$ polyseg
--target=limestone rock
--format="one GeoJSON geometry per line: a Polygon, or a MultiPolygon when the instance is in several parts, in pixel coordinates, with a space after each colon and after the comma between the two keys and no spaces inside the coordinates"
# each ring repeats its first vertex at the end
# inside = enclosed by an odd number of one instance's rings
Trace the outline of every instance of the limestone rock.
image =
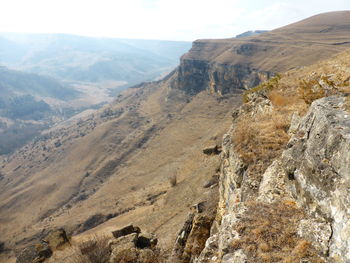
{"type": "Polygon", "coordinates": [[[123,228],[112,232],[112,233],[115,238],[119,238],[119,237],[128,235],[132,233],[140,233],[141,231],[139,227],[136,227],[132,225],[129,225],[123,228]]]}
{"type": "Polygon", "coordinates": [[[213,176],[203,184],[203,188],[208,188],[217,184],[218,184],[219,180],[219,176],[217,175],[215,175],[213,176]]]}
{"type": "MultiPolygon", "coordinates": [[[[211,234],[212,227],[216,215],[217,205],[217,193],[215,190],[211,189],[207,200],[198,203],[191,208],[191,212],[188,217],[184,225],[180,231],[177,237],[175,245],[173,249],[171,258],[171,262],[180,262],[184,263],[189,262],[195,262],[202,253],[203,249],[206,247],[206,243],[211,234]]],[[[206,256],[202,256],[203,259],[209,257],[207,256],[212,253],[208,248],[206,256]]]]}
{"type": "Polygon", "coordinates": [[[279,200],[295,200],[292,196],[291,190],[289,186],[287,181],[288,179],[281,165],[281,160],[277,159],[268,167],[263,175],[263,177],[259,187],[259,195],[257,199],[260,201],[268,203],[272,203],[279,200]]]}
{"type": "Polygon", "coordinates": [[[221,263],[233,263],[231,262],[238,263],[246,263],[247,261],[247,257],[241,249],[239,250],[238,250],[233,253],[229,253],[223,256],[221,263]]]}
{"type": "MultiPolygon", "coordinates": [[[[343,109],[345,98],[340,96],[333,96],[320,99],[313,102],[307,114],[302,120],[296,133],[291,139],[289,146],[290,148],[283,153],[282,162],[283,167],[287,175],[293,179],[294,186],[294,190],[293,194],[300,204],[308,213],[316,218],[324,218],[324,220],[331,222],[332,236],[329,243],[329,254],[331,258],[336,259],[340,262],[350,262],[350,197],[350,114],[343,109]]],[[[319,245],[323,248],[323,242],[319,245]]]]}
{"type": "Polygon", "coordinates": [[[325,221],[321,218],[317,219],[305,219],[301,220],[298,231],[298,234],[302,237],[310,241],[315,247],[317,251],[320,251],[323,256],[327,256],[329,252],[329,242],[331,238],[332,234],[332,229],[330,223],[329,223],[325,221]]]}
{"type": "Polygon", "coordinates": [[[130,225],[119,230],[112,232],[115,239],[110,240],[108,244],[109,250],[111,253],[109,262],[112,263],[159,263],[159,253],[154,252],[157,251],[156,247],[158,240],[154,234],[150,233],[141,233],[140,228],[130,225]]]}

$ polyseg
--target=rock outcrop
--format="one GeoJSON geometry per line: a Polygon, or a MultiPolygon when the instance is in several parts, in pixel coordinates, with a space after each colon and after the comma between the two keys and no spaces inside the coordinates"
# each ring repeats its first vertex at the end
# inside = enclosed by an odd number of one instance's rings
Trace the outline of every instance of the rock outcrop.
{"type": "Polygon", "coordinates": [[[17,263],[41,263],[45,261],[52,256],[53,252],[58,249],[63,249],[64,246],[68,244],[70,245],[70,242],[64,229],[60,228],[60,229],[50,231],[46,236],[46,237],[41,240],[33,245],[28,246],[19,252],[17,256],[17,263]]]}
{"type": "Polygon", "coordinates": [[[52,254],[52,250],[46,242],[41,242],[34,245],[27,247],[21,251],[17,257],[16,263],[40,263],[44,262],[47,258],[50,258],[52,254]]]}
{"type": "Polygon", "coordinates": [[[154,263],[158,262],[161,263],[161,259],[158,251],[156,247],[158,241],[156,237],[152,234],[148,233],[141,233],[140,228],[130,225],[118,230],[113,232],[114,239],[109,241],[108,245],[110,252],[110,263],[117,263],[119,262],[132,263],[136,262],[141,263],[154,263]]]}
{"type": "Polygon", "coordinates": [[[209,237],[212,230],[213,232],[213,223],[215,219],[218,199],[217,193],[218,187],[214,183],[209,190],[209,196],[206,200],[202,201],[191,207],[191,210],[183,226],[179,232],[177,236],[170,260],[169,262],[178,262],[185,263],[194,262],[199,256],[201,252],[205,246],[206,241],[209,237]]]}
{"type": "MultiPolygon", "coordinates": [[[[291,136],[287,146],[280,157],[276,158],[263,174],[260,180],[250,178],[247,169],[248,165],[234,149],[232,134],[235,122],[223,140],[221,173],[219,182],[220,188],[220,198],[217,219],[214,223],[219,225],[210,235],[202,252],[194,262],[200,263],[219,262],[271,262],[279,259],[285,262],[349,262],[350,256],[349,230],[350,226],[349,196],[350,182],[350,113],[345,108],[349,95],[331,96],[314,101],[303,119],[293,115],[289,132],[291,136]],[[279,247],[283,250],[277,250],[272,247],[279,247]]],[[[266,98],[256,100],[249,105],[244,106],[234,112],[234,118],[248,111],[256,113],[260,111],[268,111],[271,106],[266,98]]]]}
{"type": "Polygon", "coordinates": [[[257,35],[241,38],[198,40],[194,42],[191,50],[182,57],[177,72],[177,76],[172,86],[183,90],[189,94],[196,94],[204,90],[223,95],[233,93],[243,89],[252,88],[273,75],[290,69],[313,64],[320,60],[328,58],[350,46],[348,39],[349,13],[345,11],[321,14],[287,26],[257,35]],[[338,23],[338,19],[342,20],[338,23]]]}
{"type": "MultiPolygon", "coordinates": [[[[346,262],[350,261],[350,209],[350,113],[344,110],[345,101],[345,97],[333,96],[314,101],[308,113],[302,120],[299,125],[297,132],[291,139],[288,145],[289,149],[284,152],[282,158],[282,166],[292,182],[293,195],[298,202],[311,216],[319,221],[328,223],[329,227],[329,235],[328,252],[326,248],[327,244],[321,244],[325,253],[329,255],[335,262],[346,262]]],[[[310,237],[317,242],[319,232],[309,231],[310,237]]]]}
{"type": "MultiPolygon", "coordinates": [[[[208,90],[213,93],[223,95],[236,92],[243,89],[251,88],[259,84],[262,80],[266,80],[270,76],[271,72],[266,72],[251,68],[249,65],[237,63],[232,65],[228,64],[211,63],[210,61],[192,59],[183,57],[181,63],[178,69],[177,82],[177,87],[184,90],[190,94],[196,94],[204,90],[208,90]]],[[[201,42],[194,42],[192,49],[201,49],[201,42]]]]}

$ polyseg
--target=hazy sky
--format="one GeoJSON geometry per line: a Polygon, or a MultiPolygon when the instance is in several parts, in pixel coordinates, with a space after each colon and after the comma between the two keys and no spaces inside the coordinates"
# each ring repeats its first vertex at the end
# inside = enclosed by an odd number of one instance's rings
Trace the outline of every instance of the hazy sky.
{"type": "Polygon", "coordinates": [[[231,37],[248,30],[261,29],[273,29],[302,19],[318,13],[339,10],[350,10],[350,0],[287,0],[283,1],[267,0],[139,0],[0,0],[0,32],[64,33],[94,36],[130,38],[180,40],[187,40],[191,41],[200,38],[224,38],[231,37]]]}

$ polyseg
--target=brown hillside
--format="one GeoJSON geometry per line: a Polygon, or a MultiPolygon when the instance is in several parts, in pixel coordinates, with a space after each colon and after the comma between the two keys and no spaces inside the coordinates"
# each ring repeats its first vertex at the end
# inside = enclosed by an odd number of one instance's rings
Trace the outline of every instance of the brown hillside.
{"type": "Polygon", "coordinates": [[[190,92],[195,93],[207,88],[224,93],[229,93],[238,88],[250,88],[274,74],[298,67],[310,65],[334,55],[350,47],[350,11],[342,11],[317,15],[296,23],[253,37],[210,40],[198,40],[194,42],[191,50],[183,56],[179,72],[179,87],[186,90],[191,86],[190,92]]]}
{"type": "Polygon", "coordinates": [[[42,136],[13,155],[1,161],[0,194],[0,235],[6,246],[13,249],[24,246],[50,229],[62,226],[74,234],[89,234],[98,231],[107,231],[131,223],[158,234],[162,246],[169,247],[183,223],[191,206],[199,201],[211,198],[217,189],[203,188],[203,184],[218,172],[219,160],[217,155],[207,156],[201,151],[209,144],[220,143],[223,133],[227,131],[231,121],[231,110],[240,104],[241,98],[238,88],[253,86],[272,73],[310,64],[323,58],[327,58],[350,47],[346,40],[350,32],[350,12],[340,12],[320,15],[265,34],[244,39],[210,40],[196,41],[191,51],[182,58],[180,68],[162,81],[140,85],[127,90],[112,103],[101,110],[90,114],[78,116],[47,131],[42,136]],[[170,178],[176,176],[177,184],[171,185],[170,178]]]}

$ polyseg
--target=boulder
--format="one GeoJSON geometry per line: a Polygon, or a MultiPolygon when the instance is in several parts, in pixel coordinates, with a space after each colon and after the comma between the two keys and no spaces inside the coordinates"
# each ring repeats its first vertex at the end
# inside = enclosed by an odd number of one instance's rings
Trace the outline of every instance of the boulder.
{"type": "Polygon", "coordinates": [[[48,244],[44,242],[41,242],[34,245],[27,247],[21,251],[17,257],[16,263],[41,263],[43,262],[52,255],[52,251],[48,244]]]}
{"type": "Polygon", "coordinates": [[[141,231],[139,227],[136,227],[132,225],[129,225],[123,228],[112,232],[112,233],[115,238],[117,238],[128,235],[134,233],[135,233],[139,234],[141,231]]]}
{"type": "Polygon", "coordinates": [[[138,237],[136,243],[136,247],[141,248],[139,249],[150,248],[154,248],[157,244],[158,240],[153,234],[147,233],[141,233],[138,237]]]}
{"type": "Polygon", "coordinates": [[[209,146],[208,146],[203,149],[203,153],[207,155],[216,155],[221,153],[221,146],[215,145],[211,145],[209,146]]]}
{"type": "Polygon", "coordinates": [[[330,222],[331,233],[328,229],[329,227],[320,223],[314,224],[313,228],[303,232],[310,237],[316,247],[320,248],[321,255],[327,253],[332,261],[343,262],[350,262],[350,197],[350,114],[345,110],[346,96],[331,96],[314,101],[306,115],[302,118],[294,135],[288,143],[288,149],[282,154],[282,167],[293,185],[293,193],[298,202],[305,210],[309,214],[315,217],[316,222],[330,222]],[[321,238],[311,232],[321,228],[327,230],[321,238]],[[330,232],[332,236],[327,240],[330,232]]]}

